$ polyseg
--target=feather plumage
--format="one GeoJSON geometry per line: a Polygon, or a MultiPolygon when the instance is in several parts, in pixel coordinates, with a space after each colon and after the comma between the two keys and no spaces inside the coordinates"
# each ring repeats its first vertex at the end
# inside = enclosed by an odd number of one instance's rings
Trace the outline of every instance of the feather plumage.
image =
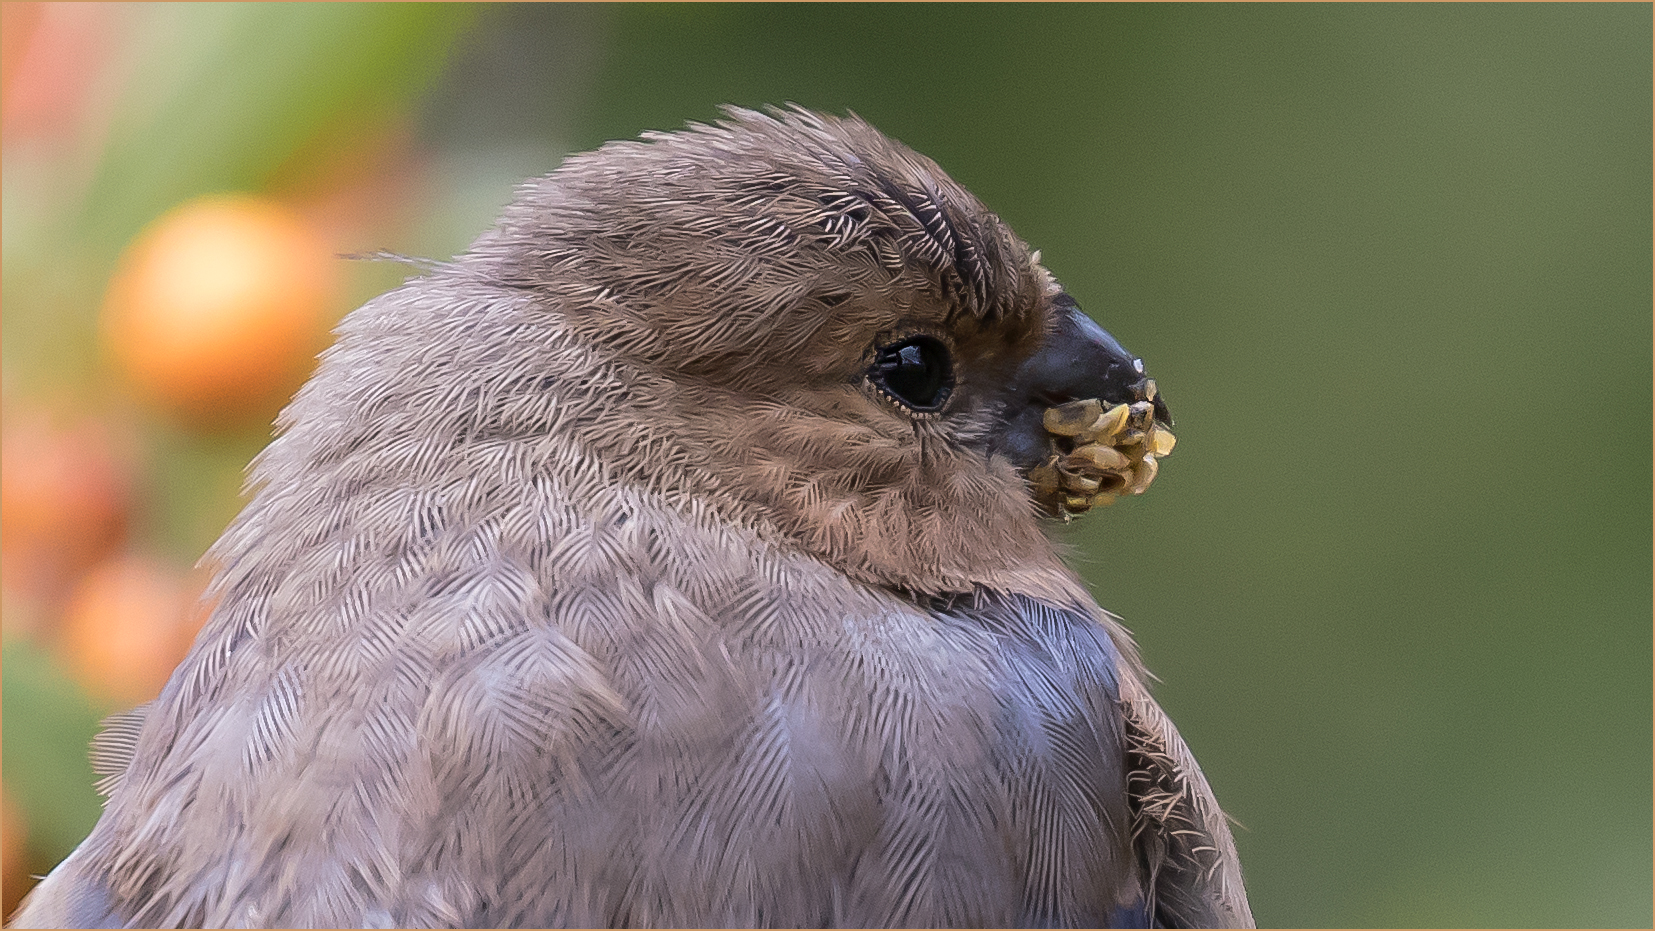
{"type": "Polygon", "coordinates": [[[1127,633],[1097,605],[1045,535],[1019,464],[995,451],[1013,372],[1054,333],[1058,286],[1021,241],[935,165],[855,119],[732,110],[727,122],[603,147],[532,183],[470,251],[353,312],[253,469],[253,500],[213,550],[216,606],[194,649],[148,712],[116,720],[96,751],[110,802],[94,833],[27,901],[20,924],[433,926],[674,925],[1094,925],[1251,922],[1229,832],[1191,755],[1150,698],[1127,633]],[[864,376],[877,345],[916,332],[947,346],[955,375],[946,406],[915,413],[864,376]]]}

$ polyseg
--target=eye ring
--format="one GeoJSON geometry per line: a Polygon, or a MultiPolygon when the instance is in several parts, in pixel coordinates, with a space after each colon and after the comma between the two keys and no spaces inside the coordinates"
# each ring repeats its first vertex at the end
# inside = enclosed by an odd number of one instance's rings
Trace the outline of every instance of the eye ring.
{"type": "Polygon", "coordinates": [[[868,380],[888,396],[913,411],[923,413],[935,412],[945,404],[953,389],[955,380],[951,357],[947,346],[937,338],[921,334],[908,337],[876,348],[874,360],[867,372],[868,380]]]}

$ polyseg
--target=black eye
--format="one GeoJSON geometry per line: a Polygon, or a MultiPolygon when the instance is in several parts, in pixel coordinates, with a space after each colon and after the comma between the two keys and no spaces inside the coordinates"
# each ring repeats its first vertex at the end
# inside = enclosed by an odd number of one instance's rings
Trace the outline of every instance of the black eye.
{"type": "Polygon", "coordinates": [[[915,336],[880,348],[867,376],[872,382],[901,403],[917,411],[935,411],[945,402],[955,382],[947,348],[937,339],[927,336],[915,336]]]}

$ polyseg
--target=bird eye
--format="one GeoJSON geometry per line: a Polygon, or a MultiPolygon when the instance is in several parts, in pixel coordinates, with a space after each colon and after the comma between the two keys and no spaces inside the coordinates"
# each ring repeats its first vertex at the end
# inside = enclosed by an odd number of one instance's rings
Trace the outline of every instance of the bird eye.
{"type": "Polygon", "coordinates": [[[868,376],[873,383],[896,400],[916,411],[934,411],[941,407],[953,387],[954,379],[948,349],[939,340],[928,336],[914,336],[878,349],[868,376]]]}

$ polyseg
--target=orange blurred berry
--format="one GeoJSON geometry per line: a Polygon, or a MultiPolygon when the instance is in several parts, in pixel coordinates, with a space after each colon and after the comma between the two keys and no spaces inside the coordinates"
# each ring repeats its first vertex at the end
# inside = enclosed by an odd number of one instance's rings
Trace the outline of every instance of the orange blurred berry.
{"type": "Polygon", "coordinates": [[[145,557],[126,555],[111,560],[88,572],[72,595],[65,611],[60,645],[75,676],[89,692],[115,705],[133,705],[156,697],[177,664],[185,657],[208,612],[199,602],[200,588],[191,577],[145,557]]]}
{"type": "Polygon", "coordinates": [[[324,239],[293,212],[271,200],[244,194],[197,198],[159,218],[128,247],[110,283],[103,307],[102,334],[109,351],[140,393],[161,408],[201,427],[270,418],[305,378],[325,340],[341,292],[337,260],[324,239]]]}
{"type": "Polygon", "coordinates": [[[132,464],[127,452],[107,427],[96,421],[84,420],[66,427],[54,424],[45,413],[34,411],[8,414],[0,433],[0,560],[0,571],[8,589],[29,598],[51,603],[63,595],[77,576],[114,550],[125,538],[133,496],[132,464]]]}

